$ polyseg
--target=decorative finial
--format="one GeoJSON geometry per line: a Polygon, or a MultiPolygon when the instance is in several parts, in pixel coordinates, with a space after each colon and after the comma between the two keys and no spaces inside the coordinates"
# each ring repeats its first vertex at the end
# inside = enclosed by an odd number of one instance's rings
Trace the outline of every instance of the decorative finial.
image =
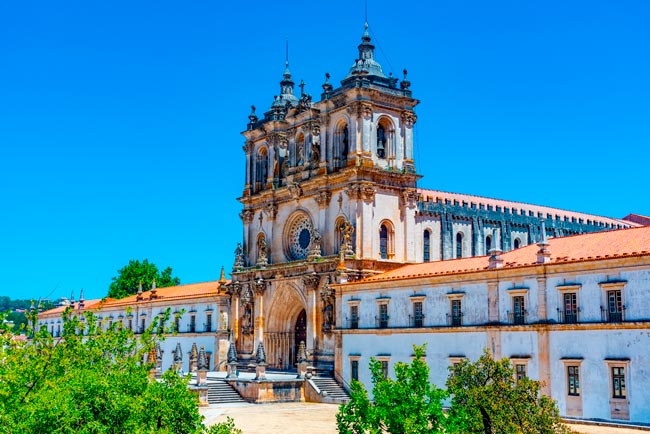
{"type": "Polygon", "coordinates": [[[84,300],[84,294],[83,289],[81,289],[79,299],[80,302],[83,302],[84,300]]]}
{"type": "Polygon", "coordinates": [[[237,363],[238,359],[238,357],[236,349],[234,342],[231,341],[227,356],[227,359],[228,363],[237,363]]]}
{"type": "Polygon", "coordinates": [[[537,244],[539,248],[537,255],[537,263],[547,263],[551,261],[551,253],[548,248],[550,245],[547,238],[546,233],[545,223],[544,219],[541,219],[541,232],[540,239],[537,244]]]}
{"type": "Polygon", "coordinates": [[[266,364],[266,356],[264,346],[262,341],[260,341],[257,348],[256,355],[256,361],[258,365],[266,364]]]}
{"type": "Polygon", "coordinates": [[[70,304],[73,305],[74,305],[74,300],[75,302],[74,295],[74,291],[71,291],[70,300],[70,304]]]}
{"type": "Polygon", "coordinates": [[[156,282],[155,277],[152,281],[152,282],[151,290],[153,290],[151,291],[156,290],[156,282]]]}
{"type": "Polygon", "coordinates": [[[191,349],[190,355],[190,359],[189,359],[192,363],[192,361],[196,361],[198,357],[198,351],[196,343],[193,343],[191,349]]]}
{"type": "Polygon", "coordinates": [[[400,86],[402,90],[408,90],[411,84],[411,82],[407,79],[407,75],[408,73],[407,69],[404,69],[403,72],[404,77],[402,81],[400,82],[400,86]]]}
{"type": "Polygon", "coordinates": [[[197,368],[200,370],[207,370],[208,368],[208,364],[207,357],[204,346],[201,346],[199,351],[198,356],[197,368]]]}
{"type": "Polygon", "coordinates": [[[333,87],[329,82],[330,76],[330,74],[326,72],[325,75],[326,78],[324,83],[323,83],[322,87],[325,93],[328,93],[332,91],[333,87]]]}
{"type": "Polygon", "coordinates": [[[304,80],[301,80],[300,84],[299,85],[299,86],[301,90],[301,97],[305,96],[304,95],[304,89],[305,85],[304,80]]]}
{"type": "Polygon", "coordinates": [[[182,352],[180,342],[177,344],[175,349],[173,355],[174,362],[182,362],[182,352]]]}
{"type": "Polygon", "coordinates": [[[138,289],[137,294],[142,294],[143,290],[143,285],[141,280],[139,283],[139,285],[138,289]]]}
{"type": "Polygon", "coordinates": [[[220,278],[218,282],[221,284],[225,284],[227,281],[225,275],[225,269],[222,265],[221,269],[220,278]]]}

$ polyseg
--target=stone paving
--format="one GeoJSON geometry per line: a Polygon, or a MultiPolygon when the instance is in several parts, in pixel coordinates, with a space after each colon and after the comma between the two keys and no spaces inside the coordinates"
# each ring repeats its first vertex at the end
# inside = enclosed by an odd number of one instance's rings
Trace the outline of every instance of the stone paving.
{"type": "MultiPolygon", "coordinates": [[[[339,405],[331,404],[303,403],[275,403],[273,404],[237,404],[205,407],[201,409],[201,413],[206,417],[205,423],[209,425],[224,421],[228,415],[233,418],[236,426],[242,430],[244,434],[280,434],[337,434],[335,416],[339,405]]],[[[570,425],[575,432],[582,434],[648,434],[650,430],[644,430],[584,425],[570,425]]]]}

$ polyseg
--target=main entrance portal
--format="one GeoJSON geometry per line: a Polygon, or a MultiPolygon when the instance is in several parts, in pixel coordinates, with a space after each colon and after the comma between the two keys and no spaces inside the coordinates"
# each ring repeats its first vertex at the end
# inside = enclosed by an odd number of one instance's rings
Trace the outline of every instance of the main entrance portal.
{"type": "Polygon", "coordinates": [[[298,349],[301,341],[306,343],[306,311],[303,309],[298,316],[295,326],[294,335],[294,348],[292,356],[292,361],[295,367],[297,360],[298,349]]]}

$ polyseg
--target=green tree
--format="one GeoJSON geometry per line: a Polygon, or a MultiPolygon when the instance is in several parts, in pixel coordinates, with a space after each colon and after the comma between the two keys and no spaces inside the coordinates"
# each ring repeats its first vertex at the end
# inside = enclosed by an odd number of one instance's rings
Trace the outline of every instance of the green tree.
{"type": "MultiPolygon", "coordinates": [[[[138,336],[116,324],[106,331],[97,326],[97,319],[91,312],[77,318],[69,309],[63,316],[63,337],[55,339],[44,330],[27,330],[33,334],[33,339],[26,341],[17,340],[4,326],[0,331],[0,432],[41,433],[45,432],[66,433],[185,433],[202,434],[208,432],[226,433],[235,431],[226,426],[224,431],[217,431],[218,427],[207,430],[202,423],[203,417],[198,413],[197,398],[187,387],[188,379],[170,370],[165,373],[160,380],[151,379],[149,375],[152,364],[143,362],[159,338],[154,332],[156,325],[152,323],[146,331],[138,336]]],[[[30,324],[34,324],[36,313],[31,313],[30,324]]]]}
{"type": "Polygon", "coordinates": [[[374,402],[370,402],[367,392],[361,383],[353,380],[351,388],[350,402],[341,405],[337,414],[337,424],[339,433],[348,434],[383,433],[407,433],[420,434],[442,432],[444,418],[441,402],[446,393],[432,385],[429,380],[429,368],[425,361],[425,346],[414,346],[414,358],[410,364],[400,362],[395,364],[395,379],[386,378],[382,370],[381,362],[373,358],[370,363],[372,377],[374,402]]]}
{"type": "Polygon", "coordinates": [[[142,284],[144,290],[148,290],[155,278],[157,287],[162,287],[175,286],[180,284],[180,278],[172,276],[172,270],[169,266],[160,272],[156,265],[145,259],[142,262],[138,260],[130,260],[126,266],[118,270],[118,275],[112,279],[107,296],[113,298],[120,299],[137,293],[139,285],[142,284]]]}
{"type": "Polygon", "coordinates": [[[508,359],[494,360],[487,350],[475,363],[465,360],[450,369],[450,375],[447,381],[448,391],[452,397],[447,422],[448,433],[479,434],[550,434],[569,433],[568,428],[562,424],[557,407],[554,401],[548,397],[540,394],[540,383],[526,378],[516,380],[515,373],[508,359]]]}

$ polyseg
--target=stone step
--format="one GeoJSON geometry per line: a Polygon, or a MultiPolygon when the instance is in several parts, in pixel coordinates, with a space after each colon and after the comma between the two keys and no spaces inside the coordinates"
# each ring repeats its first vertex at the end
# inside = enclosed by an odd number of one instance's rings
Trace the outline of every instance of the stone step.
{"type": "Polygon", "coordinates": [[[240,395],[231,385],[224,381],[208,382],[208,403],[211,404],[234,403],[241,403],[246,402],[240,395]]]}
{"type": "Polygon", "coordinates": [[[331,377],[313,377],[312,380],[320,390],[326,392],[325,397],[329,400],[335,400],[340,402],[349,400],[349,395],[346,390],[331,377]]]}

